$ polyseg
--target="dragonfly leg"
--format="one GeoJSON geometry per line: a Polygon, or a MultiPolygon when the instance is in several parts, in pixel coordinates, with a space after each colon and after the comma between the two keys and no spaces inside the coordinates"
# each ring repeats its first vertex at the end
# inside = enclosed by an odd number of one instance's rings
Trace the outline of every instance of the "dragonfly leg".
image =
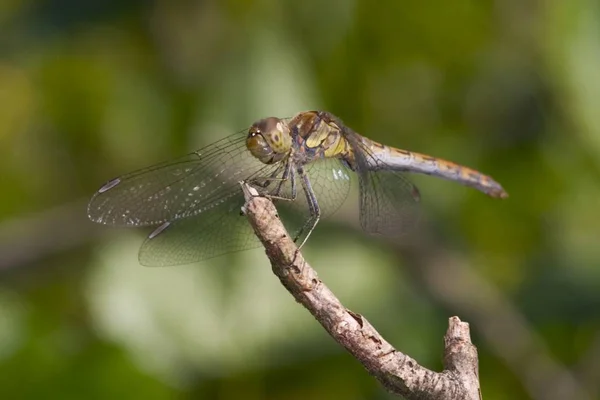
{"type": "Polygon", "coordinates": [[[263,195],[275,200],[294,201],[296,198],[296,186],[294,170],[292,167],[292,163],[288,162],[285,165],[283,173],[281,177],[276,176],[281,172],[280,168],[276,169],[269,177],[256,177],[249,181],[251,185],[261,189],[265,189],[274,182],[278,182],[277,187],[273,190],[264,190],[263,195]],[[281,194],[284,184],[290,181],[291,178],[291,195],[283,195],[281,194]]]}
{"type": "Polygon", "coordinates": [[[298,246],[299,250],[304,245],[313,231],[320,219],[321,211],[308,176],[302,167],[298,168],[298,173],[302,180],[302,184],[307,200],[310,214],[310,218],[306,221],[295,237],[294,242],[297,242],[306,231],[306,234],[298,246]]]}
{"type": "MultiPolygon", "coordinates": [[[[273,182],[276,181],[284,181],[284,177],[280,178],[276,176],[279,173],[280,169],[277,169],[272,172],[270,176],[266,177],[255,177],[248,181],[249,184],[258,188],[265,189],[273,182]]],[[[284,174],[285,176],[285,171],[284,174]]]]}
{"type": "Polygon", "coordinates": [[[273,194],[269,195],[270,199],[275,199],[289,201],[295,201],[297,192],[296,189],[296,178],[294,169],[292,167],[292,163],[288,162],[285,170],[281,180],[277,188],[273,194]],[[283,184],[290,180],[291,187],[291,196],[287,197],[280,195],[283,184]]]}
{"type": "Polygon", "coordinates": [[[283,185],[288,179],[291,172],[291,163],[287,161],[283,174],[282,178],[279,183],[274,193],[275,196],[280,196],[281,190],[283,186],[283,185]]]}

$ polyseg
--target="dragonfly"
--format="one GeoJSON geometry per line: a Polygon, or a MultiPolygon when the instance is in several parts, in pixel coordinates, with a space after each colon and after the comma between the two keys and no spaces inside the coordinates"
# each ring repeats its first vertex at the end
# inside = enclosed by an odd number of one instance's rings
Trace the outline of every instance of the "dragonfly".
{"type": "Polygon", "coordinates": [[[392,236],[410,233],[416,223],[420,193],[416,186],[405,176],[407,172],[425,174],[453,181],[476,189],[493,198],[505,198],[509,195],[494,179],[475,170],[432,156],[387,146],[362,136],[348,127],[337,117],[326,111],[303,111],[290,118],[269,117],[257,121],[248,129],[224,138],[182,157],[132,172],[108,181],[95,194],[88,205],[88,216],[92,221],[106,225],[132,227],[155,226],[140,248],[139,261],[142,265],[159,266],[186,264],[260,246],[248,222],[240,213],[245,201],[239,182],[246,182],[261,195],[274,199],[277,205],[291,211],[289,219],[295,241],[301,248],[320,220],[334,213],[348,197],[352,180],[358,178],[359,192],[359,218],[362,229],[370,234],[392,236]]]}

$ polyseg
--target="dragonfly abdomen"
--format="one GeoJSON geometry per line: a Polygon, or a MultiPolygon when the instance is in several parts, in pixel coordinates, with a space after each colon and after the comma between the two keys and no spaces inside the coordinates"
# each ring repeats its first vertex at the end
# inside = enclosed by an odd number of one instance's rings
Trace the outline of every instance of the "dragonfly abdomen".
{"type": "Polygon", "coordinates": [[[377,169],[390,168],[394,170],[426,174],[457,182],[476,189],[492,197],[499,198],[505,198],[509,196],[499,183],[490,177],[472,169],[449,161],[423,154],[395,148],[388,146],[363,138],[363,143],[369,147],[371,151],[375,156],[376,160],[369,160],[370,167],[377,169]]]}

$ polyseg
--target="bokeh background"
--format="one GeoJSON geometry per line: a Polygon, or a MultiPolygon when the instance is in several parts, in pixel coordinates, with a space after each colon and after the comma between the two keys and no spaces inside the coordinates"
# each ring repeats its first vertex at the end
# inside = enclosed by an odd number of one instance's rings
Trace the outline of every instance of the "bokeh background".
{"type": "MultiPolygon", "coordinates": [[[[111,229],[88,222],[85,203],[104,181],[120,174],[187,153],[270,115],[288,116],[305,109],[327,109],[362,134],[388,144],[442,157],[482,170],[500,181],[512,197],[501,202],[456,184],[427,177],[415,177],[423,196],[422,212],[429,218],[424,238],[417,245],[381,243],[360,233],[344,210],[320,224],[304,253],[323,279],[349,308],[367,317],[391,343],[430,369],[442,370],[443,335],[452,314],[469,322],[479,351],[482,391],[486,399],[583,399],[600,397],[600,113],[600,3],[592,0],[327,1],[225,0],[202,1],[2,0],[0,12],[0,398],[80,398],[321,399],[386,399],[391,397],[293,301],[271,272],[262,249],[229,255],[194,265],[169,268],[144,268],[137,263],[137,250],[148,230],[111,229]]],[[[355,196],[347,202],[349,209],[356,205],[355,196]]]]}

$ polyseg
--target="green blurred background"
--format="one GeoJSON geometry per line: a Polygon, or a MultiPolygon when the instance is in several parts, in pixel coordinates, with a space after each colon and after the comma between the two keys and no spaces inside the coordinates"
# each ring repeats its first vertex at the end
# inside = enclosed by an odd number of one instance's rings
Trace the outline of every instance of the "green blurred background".
{"type": "Polygon", "coordinates": [[[226,256],[195,265],[153,269],[139,266],[136,253],[148,230],[109,229],[86,219],[86,203],[99,186],[113,176],[184,154],[268,116],[288,116],[305,109],[327,109],[362,134],[384,143],[449,159],[487,172],[503,184],[512,197],[501,202],[473,190],[438,179],[417,177],[430,230],[427,245],[398,247],[375,241],[354,230],[344,211],[320,224],[304,253],[323,279],[349,308],[364,315],[392,344],[427,367],[440,372],[446,321],[453,314],[469,322],[479,352],[482,390],[485,399],[583,399],[600,397],[600,113],[600,2],[589,0],[328,1],[210,1],[2,0],[0,10],[0,398],[57,398],[346,399],[386,399],[391,397],[282,289],[261,249],[226,256]]]}

